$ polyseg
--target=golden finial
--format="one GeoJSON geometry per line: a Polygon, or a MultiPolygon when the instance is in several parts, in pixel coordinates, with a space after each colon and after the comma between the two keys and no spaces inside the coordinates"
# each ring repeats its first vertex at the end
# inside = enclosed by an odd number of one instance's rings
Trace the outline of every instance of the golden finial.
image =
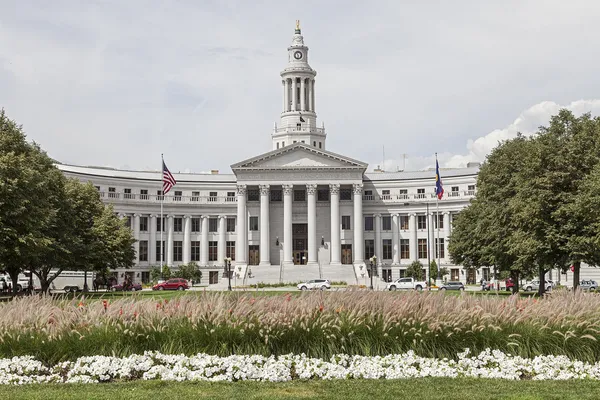
{"type": "Polygon", "coordinates": [[[300,30],[300,20],[296,20],[296,30],[300,30]]]}

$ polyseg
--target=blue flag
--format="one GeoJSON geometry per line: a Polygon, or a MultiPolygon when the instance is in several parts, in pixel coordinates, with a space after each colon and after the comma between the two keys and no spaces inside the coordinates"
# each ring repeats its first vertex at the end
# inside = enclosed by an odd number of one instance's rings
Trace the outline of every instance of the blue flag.
{"type": "Polygon", "coordinates": [[[441,200],[443,196],[444,192],[440,175],[439,170],[439,165],[437,159],[436,160],[436,193],[437,197],[441,200]]]}

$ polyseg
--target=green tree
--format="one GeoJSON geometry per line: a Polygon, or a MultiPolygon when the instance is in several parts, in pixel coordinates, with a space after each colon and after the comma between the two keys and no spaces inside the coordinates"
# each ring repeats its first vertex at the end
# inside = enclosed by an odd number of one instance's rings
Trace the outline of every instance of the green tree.
{"type": "Polygon", "coordinates": [[[192,282],[198,282],[201,280],[202,274],[198,266],[195,262],[191,262],[180,266],[178,270],[173,272],[174,277],[182,278],[192,282]]]}
{"type": "Polygon", "coordinates": [[[414,261],[407,267],[406,272],[406,276],[414,278],[416,280],[421,281],[425,279],[423,270],[424,268],[423,264],[419,261],[414,261]]]}

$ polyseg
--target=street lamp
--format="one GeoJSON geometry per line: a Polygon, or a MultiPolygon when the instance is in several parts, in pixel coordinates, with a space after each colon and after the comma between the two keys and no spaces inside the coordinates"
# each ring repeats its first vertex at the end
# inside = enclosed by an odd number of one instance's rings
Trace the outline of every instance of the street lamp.
{"type": "Polygon", "coordinates": [[[370,286],[371,290],[373,290],[374,289],[373,284],[373,276],[374,272],[373,271],[374,265],[376,269],[376,266],[377,258],[375,255],[370,258],[370,281],[371,279],[370,286]]]}
{"type": "Polygon", "coordinates": [[[228,278],[228,291],[232,291],[231,282],[231,275],[230,271],[231,265],[231,259],[232,258],[228,257],[224,259],[226,269],[228,278]]]}

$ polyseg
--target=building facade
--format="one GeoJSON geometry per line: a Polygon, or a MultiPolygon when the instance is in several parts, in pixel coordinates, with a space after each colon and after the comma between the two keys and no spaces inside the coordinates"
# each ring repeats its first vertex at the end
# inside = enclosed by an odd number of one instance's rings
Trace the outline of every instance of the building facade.
{"type": "Polygon", "coordinates": [[[476,193],[477,162],[461,169],[441,170],[445,191],[443,199],[436,204],[435,187],[435,171],[403,172],[367,172],[367,164],[327,150],[325,126],[318,127],[316,109],[316,72],[308,64],[308,48],[297,25],[288,54],[288,64],[281,73],[282,97],[283,102],[280,121],[273,130],[271,151],[231,165],[232,174],[174,174],[178,184],[165,196],[161,198],[161,173],[65,165],[58,165],[65,175],[94,183],[104,201],[113,204],[116,212],[128,221],[136,240],[137,261],[133,269],[118,272],[119,277],[129,274],[136,281],[148,282],[150,268],[161,264],[161,245],[164,264],[174,267],[194,261],[203,272],[203,282],[212,285],[223,285],[225,258],[231,258],[233,285],[323,278],[355,284],[370,284],[369,271],[372,257],[376,256],[376,285],[404,276],[407,266],[417,259],[425,266],[434,259],[451,272],[447,279],[475,282],[490,278],[489,268],[469,272],[451,262],[447,247],[454,215],[467,206],[476,193]],[[160,212],[161,200],[164,206],[162,218],[160,212]]]}

